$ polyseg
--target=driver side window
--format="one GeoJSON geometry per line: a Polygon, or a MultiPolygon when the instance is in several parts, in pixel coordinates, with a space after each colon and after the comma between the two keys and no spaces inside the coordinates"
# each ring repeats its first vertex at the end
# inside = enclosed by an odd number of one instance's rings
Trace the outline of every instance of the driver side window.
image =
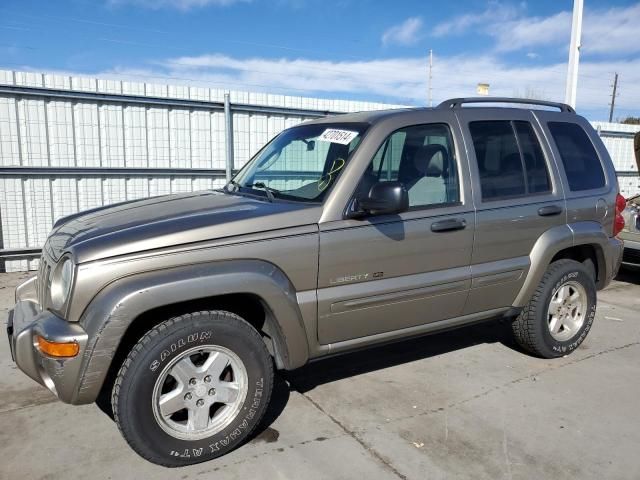
{"type": "Polygon", "coordinates": [[[373,184],[378,182],[399,181],[403,183],[408,192],[410,207],[426,207],[459,202],[459,185],[454,146],[449,126],[442,124],[428,124],[408,127],[398,130],[390,135],[375,154],[358,187],[358,195],[366,195],[373,184]]]}

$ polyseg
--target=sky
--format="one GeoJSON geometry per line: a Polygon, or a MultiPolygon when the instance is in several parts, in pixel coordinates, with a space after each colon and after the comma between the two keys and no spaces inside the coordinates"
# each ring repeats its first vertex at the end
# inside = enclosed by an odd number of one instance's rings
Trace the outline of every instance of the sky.
{"type": "MultiPolygon", "coordinates": [[[[477,83],[489,83],[491,96],[522,96],[563,102],[573,0],[538,1],[478,0],[439,1],[415,0],[86,0],[3,0],[0,4],[0,69],[56,72],[161,83],[171,83],[304,96],[366,100],[417,106],[428,105],[428,54],[433,50],[432,97],[434,105],[450,97],[475,96],[477,83]]],[[[640,115],[640,2],[585,0],[585,8],[576,109],[592,120],[607,120],[615,71],[620,74],[614,119],[640,115]]]]}

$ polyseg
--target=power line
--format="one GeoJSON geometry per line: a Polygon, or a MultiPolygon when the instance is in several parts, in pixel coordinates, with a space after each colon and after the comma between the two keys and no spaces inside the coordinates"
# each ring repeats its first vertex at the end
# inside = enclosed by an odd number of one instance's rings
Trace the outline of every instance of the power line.
{"type": "MultiPolygon", "coordinates": [[[[127,81],[128,76],[148,81],[152,79],[174,80],[190,82],[207,86],[217,85],[221,88],[228,89],[232,86],[253,87],[268,90],[280,90],[285,92],[292,91],[304,92],[308,94],[314,93],[316,95],[324,90],[290,87],[242,82],[231,79],[227,82],[218,82],[206,79],[199,78],[192,78],[172,75],[154,74],[139,74],[127,72],[112,72],[114,73],[90,74],[81,74],[73,73],[72,76],[89,76],[97,78],[110,79],[105,77],[119,76],[118,81],[127,81]]],[[[375,94],[386,103],[393,104],[398,104],[399,102],[410,103],[416,99],[398,97],[391,97],[380,94],[375,94]],[[390,97],[394,99],[394,101],[390,101],[390,97]]],[[[25,65],[13,62],[5,62],[3,65],[14,66],[31,71],[25,65]]],[[[343,94],[347,92],[337,90],[333,91],[325,91],[326,93],[343,94]]],[[[69,76],[68,72],[57,72],[53,71],[48,73],[69,76]]],[[[324,98],[328,100],[335,100],[335,98],[324,98]]]]}
{"type": "Polygon", "coordinates": [[[29,46],[22,46],[14,44],[0,44],[0,47],[17,49],[20,50],[37,50],[37,48],[29,46]]]}
{"type": "MultiPolygon", "coordinates": [[[[566,70],[559,67],[557,68],[553,67],[543,66],[539,68],[547,72],[556,73],[562,75],[566,75],[566,70]]],[[[455,66],[454,72],[477,76],[478,74],[484,72],[477,70],[471,70],[461,69],[455,66]]],[[[578,75],[580,77],[602,80],[602,76],[582,73],[579,72],[578,75]]],[[[437,72],[441,67],[435,66],[433,71],[437,72]]],[[[521,67],[515,67],[510,70],[521,70],[521,67]]],[[[451,73],[450,71],[445,74],[450,75],[451,73]]],[[[532,69],[528,67],[524,67],[527,69],[532,69]]]]}
{"type": "Polygon", "coordinates": [[[78,18],[53,15],[36,15],[17,12],[7,12],[5,13],[32,19],[38,19],[53,20],[60,23],[62,21],[67,21],[98,26],[103,26],[126,29],[137,31],[166,34],[170,34],[170,32],[155,29],[127,26],[129,25],[110,23],[78,18]]]}
{"type": "Polygon", "coordinates": [[[433,58],[433,51],[431,48],[429,51],[429,57],[428,80],[428,106],[431,107],[433,106],[432,95],[432,80],[433,58]]]}
{"type": "MultiPolygon", "coordinates": [[[[162,30],[137,27],[128,25],[97,21],[86,19],[56,15],[37,15],[14,12],[7,12],[12,14],[28,18],[43,19],[64,24],[65,21],[124,29],[137,32],[150,32],[165,35],[172,35],[172,32],[162,30]]],[[[229,43],[276,49],[306,53],[319,54],[317,53],[329,54],[333,52],[322,52],[315,49],[314,50],[275,44],[224,38],[215,41],[219,43],[229,43]]],[[[85,38],[92,38],[97,40],[155,48],[170,49],[178,50],[179,48],[172,45],[164,45],[138,42],[118,39],[98,38],[90,36],[85,36],[85,38]]],[[[366,62],[370,62],[377,60],[363,56],[347,55],[344,57],[366,62]]],[[[565,75],[566,70],[560,67],[556,68],[541,67],[545,70],[565,75]]],[[[461,70],[456,68],[456,72],[468,74],[477,75],[479,71],[461,70]]],[[[601,79],[601,76],[579,73],[579,77],[601,79]]],[[[384,76],[384,72],[377,70],[372,71],[377,74],[379,72],[384,76]]],[[[56,36],[59,36],[60,32],[56,30],[56,36]]]]}
{"type": "MultiPolygon", "coordinates": [[[[104,42],[145,47],[165,50],[169,49],[174,50],[182,50],[181,48],[170,45],[157,44],[133,41],[124,39],[99,37],[80,34],[79,37],[104,42]]],[[[379,69],[375,69],[368,68],[370,74],[375,75],[379,78],[386,78],[391,81],[397,81],[397,77],[391,76],[385,71],[379,69]]],[[[352,75],[351,71],[343,70],[316,65],[308,70],[319,70],[352,75]]],[[[173,60],[169,63],[176,65],[181,65],[195,68],[199,66],[188,63],[173,60]]],[[[268,73],[278,75],[283,75],[287,76],[289,74],[280,74],[276,72],[269,72],[252,69],[243,69],[247,71],[252,71],[256,73],[268,73]]],[[[22,46],[12,45],[17,48],[24,48],[32,50],[38,50],[38,47],[22,46]]],[[[403,83],[415,84],[418,85],[423,83],[417,79],[414,81],[409,81],[405,80],[403,83]]],[[[369,81],[369,83],[382,85],[386,85],[388,82],[374,81],[369,81]]],[[[269,46],[268,44],[264,44],[252,43],[255,45],[269,46]]],[[[305,61],[322,62],[321,60],[307,60],[305,61]]],[[[231,69],[244,70],[239,68],[233,68],[231,69]]],[[[296,68],[301,69],[298,65],[296,68]]],[[[249,43],[247,42],[239,42],[242,43],[249,43]]]]}
{"type": "MultiPolygon", "coordinates": [[[[171,36],[174,33],[167,31],[136,27],[128,25],[96,21],[85,19],[70,17],[46,15],[37,15],[14,12],[8,12],[8,13],[28,18],[52,21],[58,23],[64,24],[65,20],[72,22],[81,23],[92,25],[102,26],[125,29],[136,32],[148,32],[171,36]]],[[[315,54],[322,53],[327,54],[331,52],[322,52],[315,49],[304,49],[296,47],[274,44],[224,38],[215,40],[221,43],[230,43],[253,46],[262,47],[307,53],[311,53],[315,54]]],[[[363,56],[345,55],[345,58],[349,58],[364,61],[371,61],[372,59],[363,56]]]]}
{"type": "MultiPolygon", "coordinates": [[[[401,79],[396,76],[390,76],[387,71],[383,75],[379,69],[367,69],[369,73],[377,78],[385,78],[389,81],[368,80],[367,84],[385,86],[391,86],[391,84],[400,82],[405,85],[413,85],[417,87],[423,83],[418,77],[413,81],[405,78],[401,79]]],[[[192,63],[175,60],[170,60],[168,64],[188,67],[194,69],[205,67],[214,68],[227,68],[233,70],[287,77],[290,77],[290,73],[283,73],[275,71],[259,70],[252,68],[236,66],[235,67],[219,66],[196,65],[192,63]]],[[[87,37],[96,40],[105,42],[146,47],[157,49],[179,49],[176,47],[118,39],[117,38],[87,37]]],[[[354,72],[345,70],[314,65],[305,70],[312,71],[323,71],[352,76],[354,72]]],[[[457,68],[454,70],[447,72],[447,76],[454,76],[457,74],[470,74],[477,75],[477,71],[471,71],[457,68]]],[[[23,45],[23,46],[12,44],[11,47],[21,49],[38,50],[37,47],[23,45]]],[[[469,85],[464,82],[447,82],[447,86],[455,86],[466,87],[469,85]]],[[[581,86],[581,90],[601,91],[601,89],[592,87],[581,86]]],[[[167,78],[185,79],[187,80],[196,81],[196,79],[177,77],[166,75],[167,78]]],[[[433,70],[431,66],[431,70],[430,81],[431,83],[430,92],[433,88],[433,70]]],[[[292,68],[302,71],[306,69],[298,65],[292,64],[292,68]]],[[[309,89],[303,89],[306,91],[314,91],[309,89]]],[[[602,77],[591,77],[600,79],[602,77]]],[[[307,60],[311,62],[314,60],[307,60]]]]}
{"type": "MultiPolygon", "coordinates": [[[[117,28],[126,29],[131,31],[159,33],[165,35],[171,35],[171,32],[155,29],[143,28],[120,24],[70,17],[46,15],[36,15],[13,12],[9,13],[28,18],[42,19],[64,24],[64,21],[117,28]]],[[[239,44],[291,51],[311,53],[317,54],[318,50],[310,50],[274,44],[228,39],[219,39],[218,42],[239,44]]],[[[120,39],[106,38],[97,38],[93,36],[80,35],[86,38],[113,43],[134,45],[156,49],[163,49],[182,50],[172,45],[164,45],[138,42],[120,39]]],[[[387,78],[393,81],[397,81],[397,78],[388,76],[387,72],[377,69],[373,69],[370,73],[376,75],[380,78],[387,78]]],[[[314,70],[319,70],[332,71],[338,73],[350,74],[351,72],[319,66],[314,66],[314,70]]],[[[349,55],[345,57],[355,59],[364,62],[371,62],[376,60],[359,56],[349,55]]],[[[477,75],[478,71],[472,71],[461,69],[455,69],[454,73],[461,73],[471,75],[477,75]]],[[[544,69],[555,73],[564,74],[564,69],[558,68],[541,67],[544,69]]],[[[579,73],[579,77],[597,79],[601,79],[601,76],[591,75],[579,73]]],[[[423,83],[417,80],[414,82],[402,82],[417,85],[423,83]]],[[[370,82],[372,84],[387,85],[387,82],[370,82]]],[[[260,71],[252,70],[258,73],[265,73],[264,71],[260,71]]],[[[58,37],[60,32],[55,32],[58,37]]],[[[580,89],[586,89],[582,85],[580,89]]],[[[248,68],[244,71],[251,71],[248,68]]],[[[450,75],[451,71],[446,73],[450,75]]],[[[467,85],[462,83],[459,85],[467,85]]]]}
{"type": "MultiPolygon", "coordinates": [[[[108,27],[125,29],[133,31],[158,33],[164,35],[171,34],[165,31],[69,17],[40,15],[42,16],[14,13],[27,18],[45,19],[50,22],[63,23],[67,21],[108,27]]],[[[401,78],[389,76],[388,70],[382,70],[374,68],[366,68],[369,73],[379,79],[386,78],[390,81],[369,80],[366,84],[393,87],[393,83],[414,86],[424,85],[419,79],[412,81],[401,78]]],[[[159,78],[201,83],[209,85],[228,85],[228,83],[218,82],[201,78],[193,78],[171,75],[126,73],[127,76],[146,78],[159,78]]],[[[156,49],[171,49],[180,50],[172,45],[165,45],[137,42],[124,39],[110,38],[98,38],[94,36],[80,35],[95,40],[128,45],[134,45],[156,49]]],[[[266,43],[252,42],[229,39],[223,39],[222,42],[243,44],[282,50],[319,53],[314,51],[266,43]]],[[[311,88],[285,87],[255,83],[238,82],[232,79],[232,83],[245,86],[288,91],[313,92],[323,91],[311,88]]],[[[222,68],[246,72],[287,77],[291,74],[275,71],[257,70],[253,68],[236,66],[231,68],[223,65],[215,68],[222,68]]],[[[305,68],[298,65],[292,66],[299,71],[324,71],[353,76],[353,72],[316,65],[305,68]]],[[[478,75],[478,70],[471,70],[455,68],[445,73],[446,77],[454,77],[459,74],[478,75]]],[[[452,87],[469,88],[469,84],[464,82],[449,82],[445,86],[452,87]]],[[[543,70],[555,73],[565,73],[564,69],[557,67],[550,68],[542,66],[543,70]]],[[[180,65],[196,69],[200,66],[173,60],[172,65],[180,65]]],[[[601,92],[601,88],[581,85],[580,90],[601,92]]],[[[579,73],[579,77],[602,80],[601,76],[579,73]]],[[[431,67],[429,91],[432,100],[433,80],[433,67],[431,67]]],[[[36,51],[38,47],[10,45],[15,48],[23,48],[36,51]]],[[[376,61],[363,57],[349,56],[349,58],[356,58],[364,62],[376,61]]],[[[408,98],[394,97],[400,101],[406,101],[408,98]]],[[[307,60],[311,62],[323,62],[320,60],[307,60]]],[[[384,94],[375,93],[380,97],[385,98],[384,94]]],[[[353,78],[344,78],[343,80],[353,81],[353,78]]],[[[436,67],[435,73],[440,70],[436,67]]]]}

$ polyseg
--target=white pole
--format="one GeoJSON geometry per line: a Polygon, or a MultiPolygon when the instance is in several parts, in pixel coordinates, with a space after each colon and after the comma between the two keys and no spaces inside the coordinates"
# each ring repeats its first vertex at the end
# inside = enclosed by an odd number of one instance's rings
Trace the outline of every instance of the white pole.
{"type": "Polygon", "coordinates": [[[233,173],[234,161],[233,126],[233,115],[231,110],[230,93],[226,92],[224,95],[224,105],[225,127],[225,139],[226,155],[225,172],[226,182],[230,181],[233,173]]]}
{"type": "Polygon", "coordinates": [[[574,0],[571,39],[566,84],[565,103],[575,108],[576,104],[576,96],[578,76],[579,55],[580,51],[583,9],[583,0],[574,0]]]}
{"type": "Polygon", "coordinates": [[[428,87],[428,93],[429,107],[433,107],[432,96],[432,78],[433,56],[433,52],[430,48],[429,53],[429,66],[428,87]]]}

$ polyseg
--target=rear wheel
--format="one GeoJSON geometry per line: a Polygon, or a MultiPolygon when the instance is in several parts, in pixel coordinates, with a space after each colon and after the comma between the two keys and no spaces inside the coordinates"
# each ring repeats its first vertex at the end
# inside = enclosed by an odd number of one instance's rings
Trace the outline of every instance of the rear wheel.
{"type": "Polygon", "coordinates": [[[201,462],[223,455],[240,445],[251,433],[260,421],[269,402],[273,383],[273,371],[271,358],[258,332],[237,315],[222,311],[194,313],[170,319],[153,328],[134,347],[124,362],[115,381],[112,397],[112,407],[116,421],[125,439],[136,452],[151,462],[167,466],[180,466],[201,462]]]}
{"type": "Polygon", "coordinates": [[[596,289],[592,272],[584,264],[571,260],[559,260],[550,265],[532,298],[512,325],[515,339],[523,348],[536,355],[546,358],[554,358],[569,354],[583,342],[591,327],[595,316],[596,306],[596,289]]]}

